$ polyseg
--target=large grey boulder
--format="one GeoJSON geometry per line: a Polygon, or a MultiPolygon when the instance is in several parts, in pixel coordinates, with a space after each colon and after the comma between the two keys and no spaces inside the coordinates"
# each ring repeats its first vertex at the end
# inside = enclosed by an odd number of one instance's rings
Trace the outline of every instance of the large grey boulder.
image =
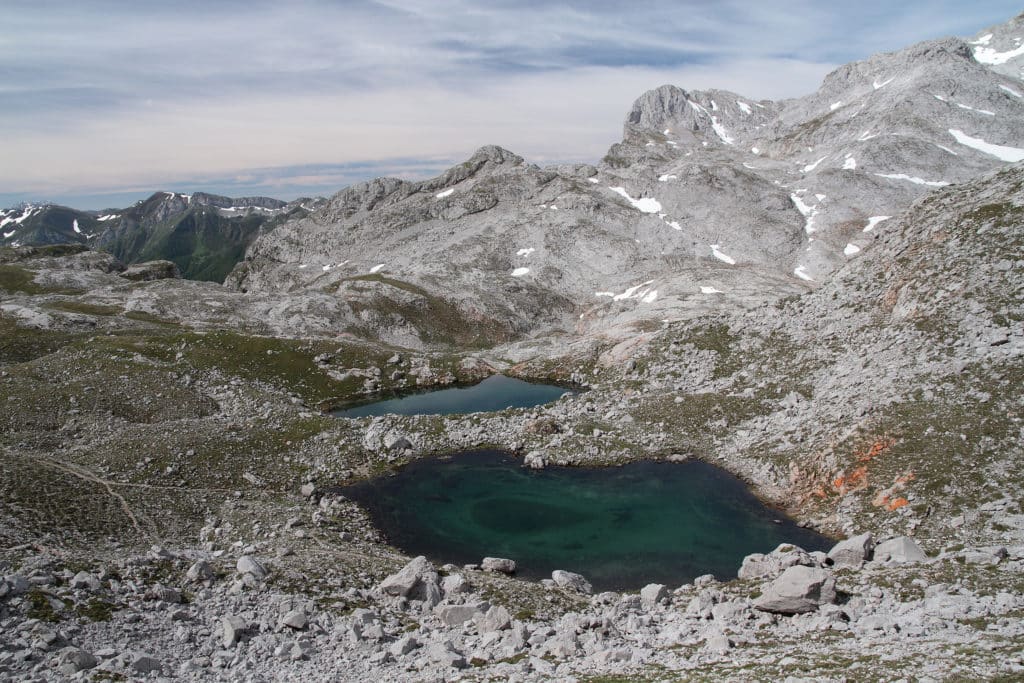
{"type": "Polygon", "coordinates": [[[814,611],[822,604],[834,603],[836,597],[834,576],[828,571],[823,569],[797,565],[786,569],[781,576],[765,586],[762,595],[755,600],[754,606],[762,611],[784,614],[796,614],[814,611]]]}
{"type": "Polygon", "coordinates": [[[870,532],[851,537],[836,544],[829,552],[827,556],[835,567],[850,567],[859,568],[869,559],[874,545],[872,536],[870,532]]]}
{"type": "Polygon", "coordinates": [[[237,616],[228,616],[222,618],[222,641],[225,648],[230,648],[237,644],[248,628],[248,624],[244,618],[237,616]]]}
{"type": "Polygon", "coordinates": [[[817,564],[810,554],[797,546],[790,544],[781,544],[769,554],[754,553],[745,557],[738,572],[738,579],[776,578],[786,569],[793,566],[813,566],[817,564]]]}
{"type": "Polygon", "coordinates": [[[485,614],[478,615],[474,618],[480,633],[486,633],[502,631],[511,627],[511,617],[508,611],[505,607],[499,605],[490,607],[485,614]]]}
{"type": "Polygon", "coordinates": [[[516,569],[516,564],[514,560],[504,558],[484,557],[481,563],[481,568],[486,571],[508,574],[513,574],[516,569]]]}
{"type": "Polygon", "coordinates": [[[253,557],[248,555],[243,555],[237,560],[236,567],[238,573],[242,575],[250,575],[257,580],[262,580],[266,578],[268,574],[267,569],[257,560],[253,557]]]}
{"type": "Polygon", "coordinates": [[[559,587],[585,594],[592,594],[592,585],[582,575],[562,570],[553,570],[551,578],[559,587]]]}
{"type": "Polygon", "coordinates": [[[58,671],[65,676],[71,676],[81,671],[91,669],[96,666],[97,662],[96,658],[90,653],[77,647],[69,646],[60,651],[57,656],[56,660],[58,671]]]}
{"type": "Polygon", "coordinates": [[[914,563],[927,561],[928,557],[916,542],[912,538],[901,536],[883,542],[877,545],[874,550],[874,561],[884,563],[914,563]]]}
{"type": "Polygon", "coordinates": [[[434,612],[443,623],[448,626],[457,626],[481,615],[481,610],[479,606],[474,604],[463,604],[461,605],[439,605],[434,608],[434,612]]]}
{"type": "Polygon", "coordinates": [[[181,279],[181,273],[177,265],[171,261],[163,260],[156,260],[143,263],[133,264],[120,274],[121,277],[133,281],[150,281],[162,279],[181,279]]]}
{"type": "Polygon", "coordinates": [[[442,595],[437,572],[431,563],[423,556],[417,556],[398,572],[385,578],[378,586],[378,590],[387,595],[423,601],[427,605],[432,607],[440,602],[442,595]]]}
{"type": "Polygon", "coordinates": [[[72,577],[70,584],[72,588],[88,590],[94,592],[100,590],[101,584],[98,578],[88,572],[80,571],[72,577]]]}
{"type": "Polygon", "coordinates": [[[667,586],[663,584],[647,584],[640,592],[641,602],[644,607],[649,609],[656,606],[663,600],[668,597],[669,593],[667,586]]]}

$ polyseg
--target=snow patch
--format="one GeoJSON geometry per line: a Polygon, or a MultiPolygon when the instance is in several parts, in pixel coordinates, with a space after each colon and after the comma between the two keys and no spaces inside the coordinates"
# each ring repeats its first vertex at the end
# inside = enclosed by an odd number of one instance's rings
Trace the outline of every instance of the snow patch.
{"type": "Polygon", "coordinates": [[[297,267],[300,269],[306,269],[308,266],[308,264],[301,264],[297,267]]]}
{"type": "Polygon", "coordinates": [[[877,133],[872,135],[870,131],[865,131],[858,139],[858,141],[867,141],[874,138],[878,137],[877,133]]]}
{"type": "Polygon", "coordinates": [[[820,202],[825,200],[827,196],[825,194],[817,193],[819,194],[815,194],[816,199],[820,202]]]}
{"type": "Polygon", "coordinates": [[[816,161],[803,167],[800,171],[805,174],[810,172],[814,170],[827,156],[823,156],[816,161]]]}
{"type": "Polygon", "coordinates": [[[839,108],[843,105],[843,101],[837,101],[831,104],[830,105],[830,111],[834,111],[839,108]]]}
{"type": "Polygon", "coordinates": [[[915,184],[936,187],[944,187],[949,185],[951,183],[944,181],[930,181],[922,179],[918,177],[914,177],[904,174],[884,174],[876,173],[873,175],[889,179],[910,181],[915,184]]]}
{"type": "Polygon", "coordinates": [[[77,219],[75,219],[74,218],[72,227],[75,233],[81,234],[81,230],[77,219]]]}
{"type": "Polygon", "coordinates": [[[384,268],[386,264],[382,263],[376,265],[369,270],[369,274],[374,274],[379,272],[384,268]]]}
{"type": "Polygon", "coordinates": [[[627,289],[622,293],[617,295],[613,295],[613,300],[618,301],[627,300],[631,298],[643,297],[647,295],[649,291],[649,285],[653,284],[653,279],[627,289]]]}
{"type": "Polygon", "coordinates": [[[635,199],[630,196],[624,187],[609,187],[609,189],[622,196],[635,208],[644,213],[658,213],[662,211],[662,206],[655,198],[643,198],[635,199]]]}
{"type": "Polygon", "coordinates": [[[11,230],[13,231],[3,233],[3,237],[4,239],[8,239],[14,235],[16,231],[11,230]]]}
{"type": "Polygon", "coordinates": [[[518,250],[516,254],[518,256],[527,257],[535,251],[535,248],[524,248],[518,250]]]}
{"type": "Polygon", "coordinates": [[[1004,85],[999,85],[999,88],[1003,90],[1013,96],[1019,98],[1024,98],[1024,95],[1004,85]]]}
{"type": "Polygon", "coordinates": [[[949,129],[949,133],[961,144],[997,158],[1003,161],[1010,162],[1016,162],[1024,160],[1024,149],[1013,147],[1000,145],[989,143],[982,139],[969,136],[957,129],[949,129]]]}
{"type": "Polygon", "coordinates": [[[938,143],[932,143],[938,148],[949,153],[950,154],[958,157],[958,153],[949,148],[942,145],[936,144],[938,143]]]}
{"type": "Polygon", "coordinates": [[[521,277],[527,275],[530,271],[530,269],[525,267],[515,268],[511,273],[512,277],[521,277]]]}
{"type": "Polygon", "coordinates": [[[860,252],[861,248],[854,244],[848,243],[844,249],[844,255],[848,256],[852,256],[860,252]]]}
{"type": "Polygon", "coordinates": [[[751,150],[752,153],[756,155],[760,155],[760,151],[758,147],[752,147],[751,150]]]}
{"type": "Polygon", "coordinates": [[[855,170],[857,166],[855,158],[851,155],[847,155],[844,161],[842,169],[845,170],[855,170]]]}
{"type": "Polygon", "coordinates": [[[700,290],[702,294],[719,294],[724,293],[723,291],[710,286],[700,286],[700,290]]]}
{"type": "Polygon", "coordinates": [[[596,178],[588,178],[588,181],[593,184],[598,184],[599,182],[600,181],[596,178]]]}
{"type": "Polygon", "coordinates": [[[806,266],[799,266],[793,271],[794,275],[801,279],[808,281],[813,281],[812,277],[806,273],[806,266]]]}
{"type": "Polygon", "coordinates": [[[862,232],[870,232],[880,223],[891,218],[891,216],[872,216],[874,217],[869,217],[868,222],[865,228],[863,228],[862,232]]]}
{"type": "Polygon", "coordinates": [[[672,222],[668,222],[668,225],[679,232],[683,229],[677,221],[670,221],[672,222]]]}
{"type": "Polygon", "coordinates": [[[435,195],[436,199],[441,199],[449,196],[453,194],[455,188],[450,188],[440,192],[435,195]]]}
{"type": "Polygon", "coordinates": [[[105,222],[119,218],[119,215],[115,214],[111,214],[107,215],[101,216],[96,219],[101,222],[105,222]]]}
{"type": "Polygon", "coordinates": [[[747,103],[740,101],[736,102],[738,108],[746,115],[751,115],[752,111],[750,107],[747,103]]]}
{"type": "MultiPolygon", "coordinates": [[[[805,234],[812,234],[815,230],[813,223],[818,211],[817,207],[812,207],[805,203],[797,193],[792,193],[790,196],[791,200],[796,208],[805,218],[805,234]]],[[[799,193],[804,190],[798,190],[799,193]]]]}
{"type": "Polygon", "coordinates": [[[895,77],[892,77],[880,83],[877,79],[873,81],[873,90],[877,90],[887,85],[893,81],[895,77]]]}
{"type": "Polygon", "coordinates": [[[719,123],[716,117],[711,116],[712,127],[717,136],[725,143],[729,145],[734,145],[734,139],[729,135],[727,130],[719,123]]]}
{"type": "Polygon", "coordinates": [[[990,42],[993,37],[993,34],[989,33],[980,37],[976,40],[971,42],[971,44],[978,45],[986,45],[990,42]]]}
{"type": "Polygon", "coordinates": [[[598,291],[600,292],[595,292],[595,296],[600,297],[614,297],[616,293],[612,292],[604,291],[598,291]]]}
{"type": "Polygon", "coordinates": [[[656,300],[658,294],[658,290],[652,290],[642,297],[641,300],[644,303],[651,303],[656,300]]]}
{"type": "Polygon", "coordinates": [[[956,103],[956,106],[960,108],[965,110],[972,111],[985,115],[991,116],[995,116],[994,112],[987,110],[979,109],[966,105],[960,103],[956,103]]]}
{"type": "Polygon", "coordinates": [[[670,180],[674,180],[678,178],[678,176],[673,174],[665,174],[658,177],[658,182],[667,182],[670,180]]]}
{"type": "Polygon", "coordinates": [[[1019,45],[1016,49],[998,53],[995,49],[986,47],[977,47],[974,51],[974,59],[980,63],[990,65],[997,65],[1004,64],[1014,58],[1024,55],[1024,45],[1019,45]]]}
{"type": "Polygon", "coordinates": [[[714,244],[710,246],[711,250],[714,257],[730,265],[735,265],[736,263],[735,259],[720,250],[720,245],[714,244]]]}

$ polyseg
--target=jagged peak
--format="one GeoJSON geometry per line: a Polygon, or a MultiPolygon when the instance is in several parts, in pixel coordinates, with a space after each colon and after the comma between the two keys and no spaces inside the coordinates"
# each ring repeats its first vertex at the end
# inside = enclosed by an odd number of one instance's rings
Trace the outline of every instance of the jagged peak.
{"type": "Polygon", "coordinates": [[[521,165],[526,161],[518,155],[502,147],[495,145],[486,145],[477,149],[472,156],[468,159],[466,163],[477,165],[489,162],[496,164],[502,164],[521,165]]]}
{"type": "Polygon", "coordinates": [[[627,127],[632,126],[643,128],[658,128],[666,120],[677,118],[684,113],[687,106],[689,95],[685,90],[677,86],[669,84],[664,84],[643,94],[635,100],[630,111],[627,115],[625,123],[627,127]]]}

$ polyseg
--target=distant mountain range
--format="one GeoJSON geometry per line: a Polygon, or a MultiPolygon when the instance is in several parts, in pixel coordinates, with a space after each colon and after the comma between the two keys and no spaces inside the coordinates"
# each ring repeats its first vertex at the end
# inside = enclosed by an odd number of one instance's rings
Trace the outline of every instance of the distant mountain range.
{"type": "Polygon", "coordinates": [[[286,221],[302,217],[324,200],[302,199],[290,202],[264,197],[232,198],[198,192],[190,195],[167,192],[159,192],[125,209],[108,209],[100,211],[83,211],[52,204],[28,204],[0,211],[0,244],[8,246],[32,246],[74,243],[109,252],[127,264],[162,259],[176,262],[184,278],[221,282],[243,256],[247,248],[257,236],[286,221]]]}

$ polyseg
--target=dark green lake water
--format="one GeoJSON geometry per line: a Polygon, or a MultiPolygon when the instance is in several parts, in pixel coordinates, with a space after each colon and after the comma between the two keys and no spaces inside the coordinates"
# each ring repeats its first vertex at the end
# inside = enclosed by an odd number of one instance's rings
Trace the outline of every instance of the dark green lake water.
{"type": "Polygon", "coordinates": [[[745,554],[770,551],[784,541],[811,550],[826,550],[833,544],[828,538],[799,527],[779,513],[764,506],[741,481],[722,470],[698,461],[679,463],[639,462],[615,468],[576,468],[550,467],[539,471],[522,468],[519,460],[497,450],[467,452],[447,459],[424,459],[410,464],[396,474],[338,489],[365,507],[376,525],[391,543],[411,555],[425,555],[437,563],[478,563],[485,555],[515,559],[520,577],[546,579],[555,568],[584,574],[597,590],[635,589],[654,582],[676,587],[708,572],[722,579],[734,578],[745,554]]]}
{"type": "Polygon", "coordinates": [[[533,383],[500,375],[494,375],[473,386],[444,389],[418,393],[332,411],[333,416],[351,418],[392,414],[410,415],[431,414],[463,414],[477,412],[490,412],[511,408],[527,408],[548,403],[569,392],[566,388],[550,385],[533,383]]]}

